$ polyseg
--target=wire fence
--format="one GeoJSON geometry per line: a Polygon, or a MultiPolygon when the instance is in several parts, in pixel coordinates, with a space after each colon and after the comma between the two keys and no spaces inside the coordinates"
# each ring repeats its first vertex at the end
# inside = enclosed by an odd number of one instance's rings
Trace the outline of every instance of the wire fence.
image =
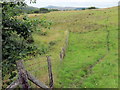
{"type": "Polygon", "coordinates": [[[41,61],[34,63],[24,66],[28,68],[29,67],[31,67],[39,64],[46,63],[46,61],[41,61]]]}
{"type": "Polygon", "coordinates": [[[66,34],[66,36],[65,43],[60,52],[60,60],[61,62],[64,58],[66,54],[66,51],[68,47],[69,42],[68,44],[69,40],[69,31],[66,31],[67,36],[66,34]]]}
{"type": "MultiPolygon", "coordinates": [[[[36,78],[41,81],[45,83],[45,85],[50,86],[51,89],[53,86],[53,81],[52,68],[51,68],[53,64],[53,67],[56,63],[57,62],[53,60],[52,62],[49,56],[45,57],[47,58],[43,57],[41,58],[44,60],[38,59],[40,60],[34,60],[34,58],[32,58],[28,60],[26,60],[23,62],[25,70],[31,74],[36,78]]],[[[67,47],[68,47],[68,43],[69,33],[70,32],[66,31],[66,35],[65,42],[60,53],[60,61],[62,61],[64,59],[67,47]]],[[[34,88],[36,88],[40,85],[34,85],[33,83],[29,82],[30,86],[34,88]]],[[[5,82],[10,81],[8,80],[4,80],[6,81],[2,81],[5,82]]],[[[35,83],[34,80],[35,79],[32,79],[34,83],[35,83]]],[[[29,74],[30,78],[31,78],[31,77],[29,74]]],[[[26,78],[25,78],[26,80],[28,79],[26,78]]],[[[12,85],[14,83],[13,81],[12,85]]]]}
{"type": "Polygon", "coordinates": [[[33,88],[37,88],[39,87],[44,89],[48,88],[53,88],[53,80],[52,69],[51,60],[50,56],[47,56],[46,60],[47,64],[42,65],[38,63],[39,64],[34,66],[36,67],[32,68],[32,67],[28,70],[26,66],[24,65],[24,61],[22,60],[20,60],[16,62],[18,74],[18,76],[17,80],[13,81],[8,87],[7,85],[7,90],[9,90],[9,89],[17,87],[19,85],[21,85],[21,87],[26,89],[27,90],[31,87],[33,88]],[[48,78],[49,76],[49,80],[48,78]],[[48,86],[49,84],[49,87],[48,86]]]}
{"type": "Polygon", "coordinates": [[[43,65],[45,66],[35,67],[35,69],[28,69],[28,71],[33,72],[39,71],[47,68],[48,65],[43,65]]]}
{"type": "MultiPolygon", "coordinates": [[[[35,59],[31,60],[30,64],[27,63],[30,61],[25,61],[25,64],[24,62],[26,70],[28,71],[33,75],[39,80],[43,82],[47,85],[49,85],[48,74],[48,68],[47,57],[46,60],[33,60],[35,59]]],[[[30,81],[30,85],[35,88],[37,88],[37,86],[33,85],[30,81]]],[[[44,57],[44,59],[45,59],[45,58],[44,57]]]]}

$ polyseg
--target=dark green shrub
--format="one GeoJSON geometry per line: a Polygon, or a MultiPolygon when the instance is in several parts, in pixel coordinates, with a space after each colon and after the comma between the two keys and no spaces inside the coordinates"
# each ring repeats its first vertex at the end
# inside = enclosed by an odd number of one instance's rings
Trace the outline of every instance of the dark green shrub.
{"type": "Polygon", "coordinates": [[[12,72],[10,77],[8,78],[10,79],[14,78],[17,74],[16,72],[12,72]]]}
{"type": "Polygon", "coordinates": [[[56,41],[53,41],[49,42],[49,45],[52,46],[56,44],[56,41]]]}
{"type": "Polygon", "coordinates": [[[87,9],[98,9],[95,7],[90,7],[87,9]]]}

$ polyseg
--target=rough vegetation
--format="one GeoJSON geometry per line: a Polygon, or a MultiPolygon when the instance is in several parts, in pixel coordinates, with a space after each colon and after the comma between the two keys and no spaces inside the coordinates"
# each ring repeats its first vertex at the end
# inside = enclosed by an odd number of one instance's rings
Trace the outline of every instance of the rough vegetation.
{"type": "MultiPolygon", "coordinates": [[[[25,57],[25,61],[24,63],[26,70],[27,70],[38,79],[48,85],[49,84],[48,77],[47,67],[46,56],[50,56],[52,60],[52,67],[54,79],[54,87],[57,88],[114,88],[118,87],[118,15],[117,8],[119,7],[112,7],[114,8],[98,9],[94,10],[72,11],[57,11],[44,14],[28,14],[29,18],[37,20],[41,20],[41,25],[40,23],[37,27],[36,25],[36,32],[31,33],[31,40],[27,41],[32,42],[39,52],[34,54],[35,55],[33,58],[33,53],[29,53],[29,59],[25,57]],[[62,62],[60,62],[59,54],[61,50],[65,43],[65,40],[67,35],[67,31],[69,31],[69,42],[67,50],[66,55],[62,62]],[[41,28],[41,26],[47,27],[52,24],[51,23],[45,23],[48,22],[44,19],[46,19],[51,22],[53,22],[51,28],[41,28]]],[[[4,80],[5,82],[9,77],[9,80],[11,80],[9,75],[7,75],[4,80]]],[[[31,83],[29,84],[33,87],[37,87],[31,83]]],[[[23,18],[22,14],[19,18],[19,20],[23,18]]],[[[11,84],[8,81],[7,85],[11,84]]]]}
{"type": "MultiPolygon", "coordinates": [[[[51,55],[53,68],[54,78],[55,87],[74,88],[80,88],[78,87],[85,88],[113,88],[118,87],[118,16],[117,7],[112,7],[114,8],[101,9],[95,10],[73,11],[63,11],[53,12],[46,14],[42,15],[37,13],[37,17],[43,17],[45,16],[48,20],[52,20],[53,24],[50,29],[45,36],[41,36],[39,33],[34,34],[35,43],[40,47],[41,43],[45,43],[44,44],[48,50],[45,55],[36,57],[35,59],[31,61],[27,61],[26,64],[42,61],[46,60],[45,56],[47,55],[51,55]],[[65,33],[66,30],[70,31],[69,40],[69,47],[68,45],[66,56],[64,60],[60,64],[59,53],[61,49],[64,44],[66,34],[65,33]]],[[[48,85],[48,79],[43,79],[48,77],[47,72],[43,74],[43,71],[39,71],[38,73],[37,70],[34,74],[42,81],[47,83],[48,85]]],[[[28,17],[34,18],[35,14],[32,14],[28,17]]],[[[42,65],[39,63],[38,67],[42,65]]],[[[44,69],[42,70],[47,70],[48,69],[44,69]]],[[[45,29],[44,32],[46,31],[45,29]]]]}

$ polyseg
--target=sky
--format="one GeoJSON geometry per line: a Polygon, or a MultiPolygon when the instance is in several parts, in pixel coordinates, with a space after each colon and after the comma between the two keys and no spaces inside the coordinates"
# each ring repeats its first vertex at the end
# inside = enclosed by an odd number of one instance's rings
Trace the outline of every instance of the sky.
{"type": "Polygon", "coordinates": [[[94,6],[100,8],[105,8],[109,7],[118,6],[118,3],[120,0],[36,0],[36,3],[34,4],[30,4],[30,1],[28,0],[26,0],[26,3],[30,6],[39,7],[37,8],[45,7],[50,5],[55,6],[70,7],[89,7],[94,6]]]}

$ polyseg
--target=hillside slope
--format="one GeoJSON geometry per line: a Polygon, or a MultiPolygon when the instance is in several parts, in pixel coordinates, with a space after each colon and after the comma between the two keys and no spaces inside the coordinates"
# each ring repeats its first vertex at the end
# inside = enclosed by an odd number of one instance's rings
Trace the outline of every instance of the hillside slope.
{"type": "MultiPolygon", "coordinates": [[[[45,43],[44,44],[46,48],[48,45],[51,41],[55,41],[56,43],[49,51],[47,54],[38,57],[33,61],[28,61],[25,63],[34,63],[35,60],[37,62],[46,59],[42,57],[50,54],[52,58],[54,81],[55,87],[58,88],[58,87],[67,88],[114,88],[118,87],[118,12],[117,7],[113,7],[115,8],[102,9],[94,10],[74,11],[62,11],[52,12],[45,14],[30,14],[29,16],[32,18],[40,18],[45,16],[48,20],[52,20],[53,24],[50,30],[46,32],[49,34],[45,36],[40,36],[39,34],[35,34],[33,35],[37,46],[40,47],[41,43],[45,43]],[[70,32],[69,39],[69,45],[67,49],[66,56],[62,62],[61,64],[59,58],[59,53],[64,43],[65,35],[66,37],[65,31],[69,31],[70,32]]],[[[36,77],[37,77],[41,80],[42,80],[48,84],[48,81],[44,78],[47,78],[47,71],[46,73],[45,71],[43,76],[41,76],[42,72],[36,72],[36,77]]],[[[34,66],[33,66],[31,70],[32,70],[34,66]]]]}
{"type": "Polygon", "coordinates": [[[69,41],[69,46],[68,48],[66,57],[63,62],[60,69],[59,74],[58,86],[61,87],[68,88],[66,87],[73,88],[80,88],[78,87],[85,88],[113,88],[118,87],[118,31],[117,12],[117,8],[112,8],[110,9],[106,9],[99,11],[96,10],[92,11],[81,12],[81,14],[79,14],[73,15],[73,20],[70,16],[69,18],[71,21],[71,25],[70,23],[69,30],[71,31],[69,41]]]}

